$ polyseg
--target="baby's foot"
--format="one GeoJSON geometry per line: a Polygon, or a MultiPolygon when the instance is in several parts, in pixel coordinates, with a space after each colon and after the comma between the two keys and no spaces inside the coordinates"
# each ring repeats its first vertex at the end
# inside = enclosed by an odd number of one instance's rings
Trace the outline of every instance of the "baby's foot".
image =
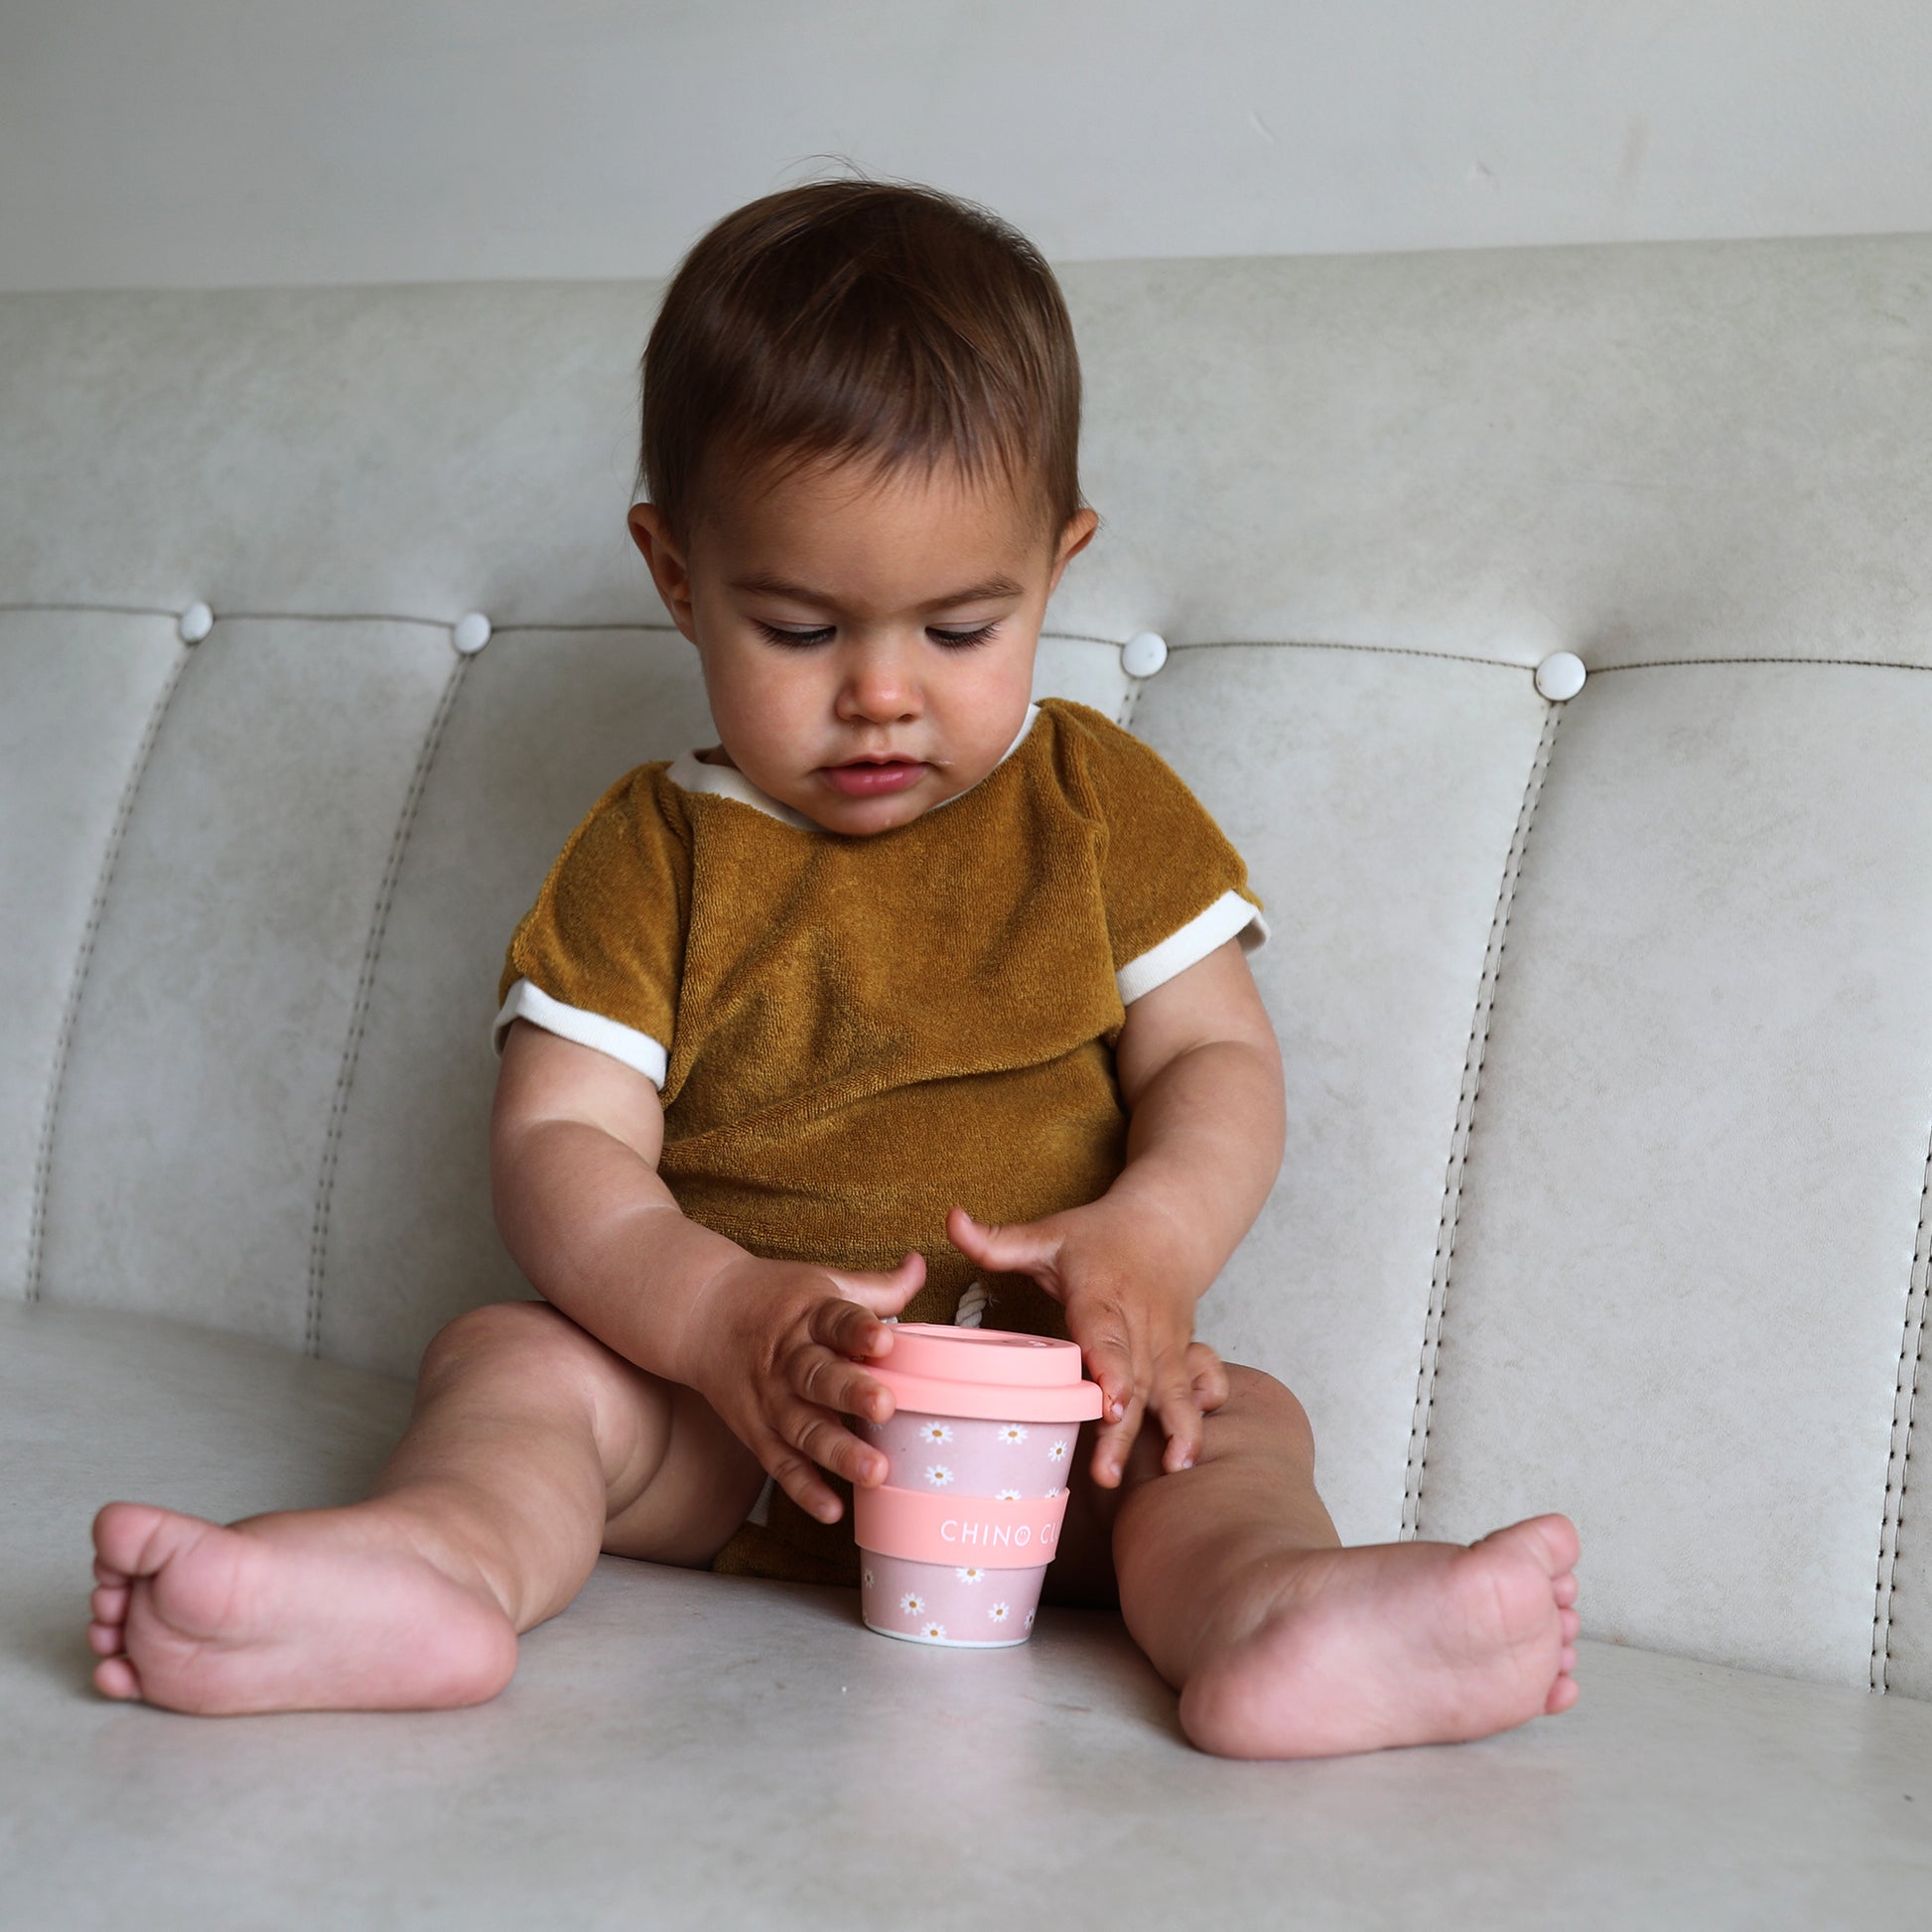
{"type": "Polygon", "coordinates": [[[1206,1638],[1181,1692],[1179,1716],[1188,1737],[1203,1750],[1249,1758],[1323,1756],[1400,1745],[1474,1739],[1571,1707],[1580,1693],[1573,1677],[1579,1538],[1568,1518],[1550,1513],[1495,1532],[1470,1546],[1418,1542],[1303,1552],[1254,1566],[1252,1593],[1214,1613],[1226,1636],[1206,1638]]]}
{"type": "Polygon", "coordinates": [[[97,1580],[87,1640],[102,1659],[92,1674],[101,1693],[193,1713],[225,1714],[297,1709],[424,1709],[483,1703],[509,1682],[516,1656],[515,1626],[481,1579],[469,1583],[431,1562],[389,1516],[369,1506],[272,1514],[227,1527],[147,1505],[115,1501],[94,1518],[97,1580]]]}

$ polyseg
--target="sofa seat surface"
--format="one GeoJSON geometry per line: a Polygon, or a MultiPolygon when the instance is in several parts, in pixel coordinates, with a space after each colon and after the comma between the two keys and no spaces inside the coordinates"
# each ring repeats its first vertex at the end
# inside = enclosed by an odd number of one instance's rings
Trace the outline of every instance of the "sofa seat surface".
{"type": "Polygon", "coordinates": [[[1047,1609],[1028,1646],[975,1656],[884,1640],[859,1625],[855,1593],[604,1559],[575,1605],[525,1637],[514,1682],[491,1704],[459,1712],[196,1718],[98,1698],[83,1637],[92,1511],[115,1496],[163,1502],[219,1518],[352,1499],[378,1467],[408,1415],[409,1385],[157,1317],[42,1307],[0,1308],[0,1437],[12,1474],[0,1557],[1,1924],[13,1927],[718,1925],[964,1928],[1014,1922],[1172,1927],[1176,1924],[1801,1926],[1920,1922],[1932,1893],[1932,1707],[1586,1641],[1575,1711],[1480,1743],[1311,1763],[1224,1761],[1188,1745],[1171,1694],[1111,1613],[1047,1609]]]}

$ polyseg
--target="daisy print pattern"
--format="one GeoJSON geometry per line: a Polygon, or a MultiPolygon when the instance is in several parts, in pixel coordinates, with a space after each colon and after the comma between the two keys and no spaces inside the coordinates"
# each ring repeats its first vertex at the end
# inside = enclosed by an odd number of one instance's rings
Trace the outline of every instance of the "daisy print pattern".
{"type": "Polygon", "coordinates": [[[931,1621],[922,1626],[920,1633],[923,1637],[943,1639],[946,1635],[945,1626],[937,1621],[931,1621]]]}
{"type": "Polygon", "coordinates": [[[1030,1609],[1026,1614],[1025,1623],[1026,1627],[1032,1629],[1035,1616],[1035,1611],[1030,1609]]]}
{"type": "Polygon", "coordinates": [[[951,1441],[953,1437],[952,1429],[942,1421],[928,1420],[920,1425],[917,1431],[918,1440],[927,1444],[943,1444],[951,1441]]]}
{"type": "Polygon", "coordinates": [[[989,1615],[993,1621],[1002,1622],[1010,1618],[1010,1605],[1004,1601],[999,1601],[990,1606],[989,1615]]]}
{"type": "Polygon", "coordinates": [[[1017,1423],[1009,1423],[1001,1427],[997,1433],[997,1440],[1006,1445],[1017,1445],[1026,1441],[1029,1433],[1025,1427],[1017,1423]]]}
{"type": "Polygon", "coordinates": [[[1003,1500],[1018,1501],[1023,1499],[1021,1491],[1016,1488],[1009,1487],[1000,1489],[997,1493],[997,1500],[1003,1500]]]}
{"type": "Polygon", "coordinates": [[[952,1483],[954,1479],[953,1471],[945,1465],[935,1464],[925,1468],[925,1479],[936,1488],[942,1488],[952,1483]]]}
{"type": "Polygon", "coordinates": [[[915,1616],[921,1614],[925,1609],[924,1599],[914,1592],[908,1591],[900,1597],[899,1606],[901,1612],[915,1616]]]}
{"type": "Polygon", "coordinates": [[[976,1566],[957,1568],[955,1574],[959,1581],[969,1584],[976,1585],[984,1581],[985,1574],[984,1570],[976,1566]]]}
{"type": "Polygon", "coordinates": [[[1047,1451],[1049,1458],[1057,1462],[1065,1459],[1068,1452],[1068,1443],[1063,1439],[1052,1443],[1047,1451]]]}
{"type": "Polygon", "coordinates": [[[873,1587],[875,1583],[874,1573],[869,1569],[863,1573],[863,1582],[865,1587],[869,1588],[873,1587]]]}

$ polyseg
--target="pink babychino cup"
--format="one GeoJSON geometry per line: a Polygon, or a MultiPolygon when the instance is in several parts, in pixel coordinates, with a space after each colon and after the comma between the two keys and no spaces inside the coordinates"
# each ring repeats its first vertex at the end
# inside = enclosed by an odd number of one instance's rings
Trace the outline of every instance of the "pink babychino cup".
{"type": "Polygon", "coordinates": [[[889,1460],[888,1478],[880,1486],[853,1488],[854,1534],[861,1556],[861,1614],[866,1626],[884,1635],[946,1647],[1010,1647],[1028,1640],[1064,1516],[1080,1422],[1100,1417],[1100,1385],[1083,1378],[1078,1344],[1020,1332],[895,1321],[891,1353],[864,1365],[895,1396],[895,1413],[884,1423],[860,1419],[860,1425],[889,1460]]]}

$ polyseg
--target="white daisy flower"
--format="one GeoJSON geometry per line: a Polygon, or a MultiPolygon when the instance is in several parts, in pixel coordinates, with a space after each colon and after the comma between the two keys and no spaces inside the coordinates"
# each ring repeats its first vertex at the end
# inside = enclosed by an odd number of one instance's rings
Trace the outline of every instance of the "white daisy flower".
{"type": "Polygon", "coordinates": [[[956,1569],[956,1576],[960,1581],[970,1584],[977,1584],[984,1580],[985,1571],[975,1565],[956,1569]]]}
{"type": "Polygon", "coordinates": [[[946,1634],[945,1627],[942,1623],[934,1621],[925,1624],[920,1634],[928,1638],[944,1638],[946,1634]]]}
{"type": "Polygon", "coordinates": [[[1034,1610],[1029,1610],[1026,1615],[1025,1622],[1026,1627],[1031,1629],[1035,1621],[1035,1613],[1034,1610]]]}
{"type": "Polygon", "coordinates": [[[1003,1426],[997,1433],[997,1439],[1003,1443],[1016,1445],[1027,1440],[1029,1433],[1025,1427],[1015,1422],[1003,1426]]]}
{"type": "Polygon", "coordinates": [[[866,1587],[872,1587],[875,1583],[875,1579],[874,1574],[869,1569],[863,1572],[863,1583],[866,1587]]]}
{"type": "Polygon", "coordinates": [[[1001,1488],[997,1493],[997,1499],[1015,1501],[1022,1500],[1022,1493],[1018,1488],[1001,1488]]]}
{"type": "Polygon", "coordinates": [[[1048,1452],[1049,1458],[1056,1461],[1064,1460],[1068,1452],[1068,1444],[1064,1439],[1055,1441],[1049,1448],[1048,1452]]]}
{"type": "Polygon", "coordinates": [[[1060,1490],[1057,1485],[1048,1489],[1044,1494],[1043,1499],[1052,1499],[1056,1497],[1060,1494],[1060,1490]]]}
{"type": "Polygon", "coordinates": [[[913,1592],[907,1592],[899,1599],[899,1607],[902,1612],[911,1615],[917,1615],[923,1612],[924,1608],[923,1598],[913,1592]]]}
{"type": "Polygon", "coordinates": [[[953,1471],[948,1466],[936,1464],[927,1466],[925,1473],[926,1480],[935,1487],[943,1487],[949,1485],[954,1479],[953,1471]]]}
{"type": "Polygon", "coordinates": [[[928,1420],[920,1425],[917,1434],[919,1440],[929,1444],[940,1444],[952,1441],[952,1432],[949,1426],[938,1420],[928,1420]]]}
{"type": "Polygon", "coordinates": [[[1004,1601],[999,1601],[990,1606],[989,1615],[994,1621],[1003,1621],[1008,1619],[1010,1615],[1010,1605],[1004,1601]]]}

